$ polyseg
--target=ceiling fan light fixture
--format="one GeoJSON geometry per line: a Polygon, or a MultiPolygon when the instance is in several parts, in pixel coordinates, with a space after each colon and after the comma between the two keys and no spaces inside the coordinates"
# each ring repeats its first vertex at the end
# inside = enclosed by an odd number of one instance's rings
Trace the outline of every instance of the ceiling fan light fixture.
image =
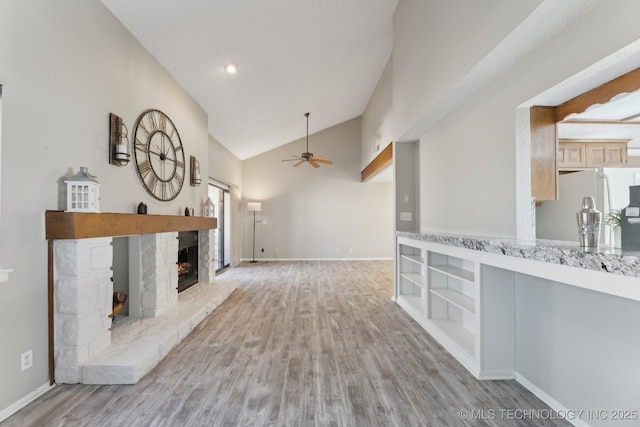
{"type": "Polygon", "coordinates": [[[306,151],[299,156],[295,156],[291,159],[286,159],[281,161],[296,161],[298,162],[292,166],[297,167],[305,162],[309,163],[313,168],[318,168],[321,166],[317,163],[322,163],[330,165],[334,163],[330,160],[325,159],[320,156],[314,156],[314,154],[309,151],[309,117],[310,113],[308,112],[304,114],[306,118],[307,125],[306,140],[306,151]]]}

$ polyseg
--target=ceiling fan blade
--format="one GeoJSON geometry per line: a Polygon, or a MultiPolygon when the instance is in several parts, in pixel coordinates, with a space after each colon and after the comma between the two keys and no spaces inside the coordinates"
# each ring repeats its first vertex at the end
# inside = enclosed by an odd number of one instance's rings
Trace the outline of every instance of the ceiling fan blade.
{"type": "Polygon", "coordinates": [[[329,164],[329,165],[333,164],[333,161],[317,157],[315,157],[310,160],[312,160],[320,163],[329,164]]]}
{"type": "Polygon", "coordinates": [[[304,159],[298,158],[294,158],[290,159],[286,159],[280,160],[284,162],[287,161],[296,161],[303,160],[304,162],[304,159]]]}
{"type": "Polygon", "coordinates": [[[304,160],[299,160],[298,163],[294,164],[293,167],[297,167],[303,163],[304,163],[305,160],[303,159],[304,160]]]}
{"type": "Polygon", "coordinates": [[[310,159],[309,162],[314,168],[318,168],[321,166],[314,161],[315,160],[310,159]]]}

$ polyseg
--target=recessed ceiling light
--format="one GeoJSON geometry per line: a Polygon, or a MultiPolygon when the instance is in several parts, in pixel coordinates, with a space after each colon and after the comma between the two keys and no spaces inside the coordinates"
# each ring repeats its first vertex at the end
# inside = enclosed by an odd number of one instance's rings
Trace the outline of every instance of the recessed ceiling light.
{"type": "Polygon", "coordinates": [[[237,71],[237,64],[233,63],[232,63],[225,65],[225,71],[229,74],[235,74],[237,71]]]}

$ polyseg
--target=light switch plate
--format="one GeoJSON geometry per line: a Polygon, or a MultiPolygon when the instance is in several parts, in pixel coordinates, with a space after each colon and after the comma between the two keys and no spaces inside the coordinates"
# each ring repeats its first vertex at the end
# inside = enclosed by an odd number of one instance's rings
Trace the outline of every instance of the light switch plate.
{"type": "Polygon", "coordinates": [[[400,220],[403,221],[412,221],[412,212],[400,212],[400,220]]]}

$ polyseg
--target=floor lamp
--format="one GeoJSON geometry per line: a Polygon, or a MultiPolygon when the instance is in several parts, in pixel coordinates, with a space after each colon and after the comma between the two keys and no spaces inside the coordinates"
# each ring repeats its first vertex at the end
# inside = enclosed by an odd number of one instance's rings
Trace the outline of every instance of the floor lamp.
{"type": "Polygon", "coordinates": [[[254,263],[258,261],[255,260],[255,232],[256,216],[255,218],[256,212],[261,212],[261,203],[259,202],[249,202],[247,205],[248,211],[253,212],[253,244],[252,261],[250,262],[254,263]]]}

